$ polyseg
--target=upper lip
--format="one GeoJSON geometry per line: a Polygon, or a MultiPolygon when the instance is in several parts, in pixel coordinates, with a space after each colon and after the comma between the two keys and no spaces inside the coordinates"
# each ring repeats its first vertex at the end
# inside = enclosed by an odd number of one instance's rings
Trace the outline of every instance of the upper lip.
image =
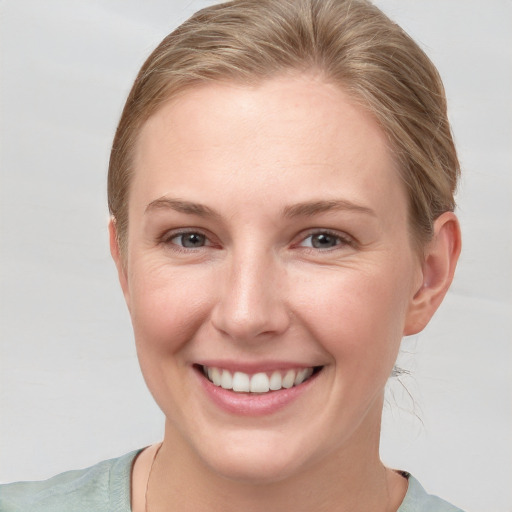
{"type": "Polygon", "coordinates": [[[280,370],[311,368],[322,365],[302,362],[282,361],[272,361],[250,362],[227,360],[221,359],[223,360],[204,360],[196,362],[196,365],[201,366],[205,366],[211,368],[215,367],[233,372],[238,371],[249,374],[253,374],[261,372],[270,372],[280,370]]]}

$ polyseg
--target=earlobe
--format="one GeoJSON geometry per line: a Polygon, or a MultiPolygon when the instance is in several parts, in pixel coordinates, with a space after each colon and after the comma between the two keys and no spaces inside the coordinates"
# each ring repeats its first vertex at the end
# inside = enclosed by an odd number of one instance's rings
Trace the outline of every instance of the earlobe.
{"type": "Polygon", "coordinates": [[[422,282],[411,301],[407,315],[404,331],[404,335],[413,335],[424,329],[441,303],[452,282],[461,247],[461,236],[458,220],[453,212],[445,212],[437,218],[434,224],[434,234],[432,239],[426,247],[422,269],[422,282]]]}
{"type": "Polygon", "coordinates": [[[126,269],[126,262],[121,253],[117,231],[115,218],[111,217],[108,228],[109,228],[109,235],[110,251],[117,269],[119,281],[129,309],[129,302],[128,283],[126,269]]]}

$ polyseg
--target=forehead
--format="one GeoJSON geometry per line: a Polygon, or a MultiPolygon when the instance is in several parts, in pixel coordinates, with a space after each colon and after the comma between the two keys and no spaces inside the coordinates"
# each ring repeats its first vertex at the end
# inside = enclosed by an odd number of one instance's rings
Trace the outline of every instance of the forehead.
{"type": "Polygon", "coordinates": [[[385,135],[371,114],[357,104],[339,86],[325,82],[317,76],[279,76],[254,86],[225,83],[205,84],[186,90],[159,109],[143,126],[138,139],[135,152],[134,200],[149,201],[179,188],[180,193],[197,194],[204,189],[221,188],[224,193],[232,189],[233,194],[247,193],[254,199],[261,190],[263,198],[278,188],[296,195],[297,202],[304,200],[316,190],[322,197],[339,194],[340,189],[352,199],[364,199],[366,192],[375,193],[390,186],[403,193],[393,157],[385,135]]]}

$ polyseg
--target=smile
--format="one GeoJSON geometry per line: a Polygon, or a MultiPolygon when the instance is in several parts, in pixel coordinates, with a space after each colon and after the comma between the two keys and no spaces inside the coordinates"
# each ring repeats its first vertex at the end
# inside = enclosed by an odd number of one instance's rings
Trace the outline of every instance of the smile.
{"type": "Polygon", "coordinates": [[[301,384],[308,380],[311,376],[319,371],[322,367],[315,367],[291,369],[281,371],[277,370],[269,373],[263,372],[256,373],[252,375],[241,371],[236,371],[232,372],[226,369],[215,367],[202,366],[202,372],[207,379],[216,386],[239,393],[266,393],[283,389],[288,389],[301,384]]]}

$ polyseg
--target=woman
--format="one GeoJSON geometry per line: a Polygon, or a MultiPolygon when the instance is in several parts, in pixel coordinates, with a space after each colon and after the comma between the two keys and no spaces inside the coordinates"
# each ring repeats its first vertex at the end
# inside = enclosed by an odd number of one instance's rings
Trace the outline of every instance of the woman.
{"type": "Polygon", "coordinates": [[[67,473],[45,482],[13,484],[1,489],[0,510],[119,510],[128,511],[200,510],[453,511],[458,509],[427,494],[411,475],[384,467],[379,458],[379,440],[384,388],[393,369],[402,337],[421,331],[437,309],[451,282],[460,250],[459,226],[453,211],[458,164],[447,118],[442,84],[433,65],[413,41],[377,9],[364,1],[324,0],[242,0],[202,10],[165,39],[143,65],[129,96],[114,139],[109,170],[110,243],[134,329],[141,368],[150,390],[167,418],[163,443],[83,471],[67,473]]]}

